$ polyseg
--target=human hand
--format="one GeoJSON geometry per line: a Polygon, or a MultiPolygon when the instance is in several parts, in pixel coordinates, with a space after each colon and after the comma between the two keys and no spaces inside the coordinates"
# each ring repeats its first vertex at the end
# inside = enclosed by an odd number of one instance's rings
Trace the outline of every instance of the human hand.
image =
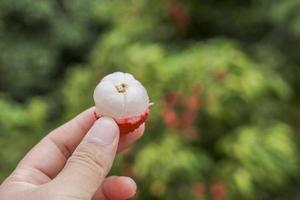
{"type": "Polygon", "coordinates": [[[94,108],[90,108],[60,127],[52,131],[35,146],[20,162],[16,168],[12,173],[0,186],[0,199],[6,200],[50,200],[54,199],[65,200],[117,200],[128,199],[135,195],[136,189],[136,184],[131,178],[114,176],[106,177],[110,169],[117,152],[121,151],[138,139],[144,133],[144,124],[133,132],[126,135],[119,136],[119,130],[117,125],[111,118],[105,117],[96,120],[93,114],[94,108]]]}

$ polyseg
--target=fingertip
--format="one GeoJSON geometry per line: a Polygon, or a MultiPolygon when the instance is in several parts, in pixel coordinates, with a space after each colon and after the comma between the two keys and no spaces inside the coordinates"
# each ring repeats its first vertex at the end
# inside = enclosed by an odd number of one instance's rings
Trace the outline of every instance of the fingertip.
{"type": "Polygon", "coordinates": [[[137,186],[134,180],[129,177],[119,176],[121,177],[111,177],[106,180],[103,184],[103,191],[105,195],[108,199],[127,199],[131,198],[135,195],[137,190],[137,186]]]}
{"type": "Polygon", "coordinates": [[[132,132],[128,134],[122,135],[120,135],[120,139],[118,148],[118,152],[122,151],[127,148],[137,140],[143,136],[145,128],[145,123],[143,123],[139,128],[132,132]]]}
{"type": "Polygon", "coordinates": [[[118,177],[119,180],[121,184],[125,186],[125,185],[127,186],[123,188],[123,192],[124,196],[128,196],[128,198],[132,197],[136,194],[137,188],[137,186],[135,182],[132,178],[128,177],[118,177]]]}
{"type": "Polygon", "coordinates": [[[87,135],[87,139],[88,138],[95,141],[99,141],[103,144],[109,145],[113,143],[117,137],[118,133],[119,135],[119,130],[118,126],[115,121],[111,118],[107,117],[102,117],[97,120],[89,131],[87,135]]]}
{"type": "Polygon", "coordinates": [[[125,139],[128,144],[130,144],[134,142],[143,136],[145,128],[145,124],[143,123],[141,126],[132,132],[126,135],[123,136],[127,139],[125,139]]]}
{"type": "Polygon", "coordinates": [[[145,128],[145,123],[143,123],[139,128],[135,130],[132,134],[136,136],[136,139],[138,139],[144,134],[145,128]]]}

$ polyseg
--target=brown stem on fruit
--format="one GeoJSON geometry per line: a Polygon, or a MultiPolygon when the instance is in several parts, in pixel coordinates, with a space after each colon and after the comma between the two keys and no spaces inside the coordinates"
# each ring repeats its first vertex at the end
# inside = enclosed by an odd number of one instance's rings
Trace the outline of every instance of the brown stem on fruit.
{"type": "Polygon", "coordinates": [[[124,83],[120,83],[122,84],[115,86],[118,92],[121,93],[125,93],[128,86],[128,85],[124,83]]]}

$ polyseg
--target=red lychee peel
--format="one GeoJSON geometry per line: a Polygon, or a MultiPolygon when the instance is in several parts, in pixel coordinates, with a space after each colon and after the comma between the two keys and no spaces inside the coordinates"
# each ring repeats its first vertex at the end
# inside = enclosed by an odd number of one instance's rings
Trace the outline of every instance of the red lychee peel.
{"type": "MultiPolygon", "coordinates": [[[[135,130],[147,120],[149,113],[149,109],[147,109],[144,113],[139,116],[128,118],[122,119],[120,120],[114,119],[118,125],[119,127],[120,134],[127,134],[134,131],[135,130]]],[[[94,115],[96,119],[98,119],[102,117],[97,115],[96,111],[94,111],[94,115]]]]}

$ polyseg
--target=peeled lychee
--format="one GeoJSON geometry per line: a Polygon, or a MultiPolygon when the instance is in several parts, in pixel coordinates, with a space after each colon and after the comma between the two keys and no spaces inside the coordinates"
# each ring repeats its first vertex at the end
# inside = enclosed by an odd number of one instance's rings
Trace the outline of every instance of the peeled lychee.
{"type": "Polygon", "coordinates": [[[141,124],[145,122],[148,116],[149,112],[149,98],[146,90],[141,83],[134,78],[131,74],[127,73],[119,72],[115,72],[104,77],[96,87],[93,95],[96,106],[95,116],[98,118],[102,116],[107,116],[113,118],[117,123],[119,127],[121,135],[123,134],[131,132],[138,128],[141,124]]]}

